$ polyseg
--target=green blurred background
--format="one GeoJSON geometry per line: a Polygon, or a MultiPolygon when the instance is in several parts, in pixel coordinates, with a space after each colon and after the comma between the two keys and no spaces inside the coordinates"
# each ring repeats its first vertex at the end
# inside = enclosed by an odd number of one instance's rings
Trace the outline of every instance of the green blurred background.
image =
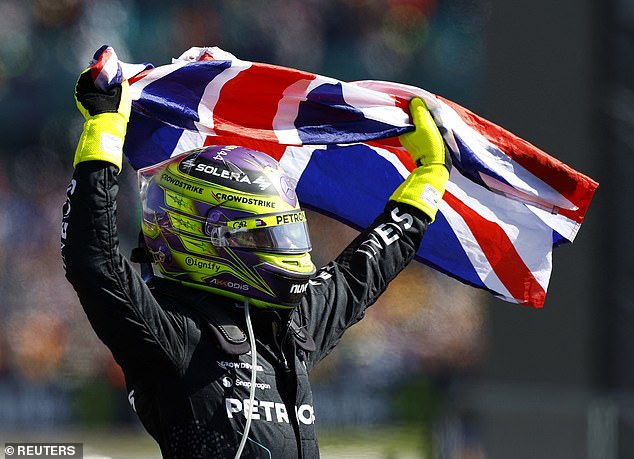
{"type": "MultiPolygon", "coordinates": [[[[575,244],[555,251],[554,271],[545,308],[537,310],[504,303],[417,264],[409,267],[313,376],[316,411],[324,457],[492,459],[555,458],[621,459],[634,457],[634,345],[630,250],[634,100],[634,0],[272,0],[169,1],[165,0],[0,0],[0,441],[43,440],[83,442],[88,457],[158,457],[158,451],[129,409],[120,370],[94,335],[69,284],[64,280],[59,253],[60,214],[82,121],[72,98],[75,79],[101,44],[111,44],[123,61],[164,65],[191,46],[218,46],[242,59],[279,64],[347,80],[382,79],[420,86],[461,104],[503,126],[602,183],[575,244]]],[[[356,232],[311,212],[310,223],[317,264],[329,261],[356,232]]],[[[126,167],[122,175],[122,202],[118,210],[125,254],[136,244],[139,211],[133,171],[126,167]]]]}

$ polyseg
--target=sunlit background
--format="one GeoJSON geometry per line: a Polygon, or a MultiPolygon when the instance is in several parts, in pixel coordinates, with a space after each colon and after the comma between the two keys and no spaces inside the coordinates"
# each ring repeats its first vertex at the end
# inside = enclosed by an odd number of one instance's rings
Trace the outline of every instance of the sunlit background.
{"type": "MultiPolygon", "coordinates": [[[[543,312],[501,302],[418,264],[410,265],[313,375],[317,417],[324,457],[492,459],[525,458],[613,459],[631,457],[632,447],[626,439],[634,428],[629,392],[634,376],[626,369],[634,344],[629,336],[631,300],[627,279],[631,270],[620,247],[632,247],[625,230],[631,217],[615,217],[619,208],[632,215],[630,206],[615,196],[626,195],[632,185],[614,185],[609,181],[631,182],[633,139],[632,51],[634,11],[632,0],[595,1],[463,0],[189,0],[0,0],[0,441],[50,439],[84,442],[84,452],[103,457],[158,457],[158,451],[129,409],[120,370],[92,331],[69,284],[64,280],[59,251],[61,209],[83,120],[74,107],[73,88],[77,76],[101,44],[111,44],[123,61],[166,64],[192,46],[218,46],[242,59],[289,66],[345,80],[383,79],[422,87],[461,104],[505,126],[603,183],[577,243],[556,255],[551,291],[543,312]],[[599,219],[613,223],[610,242],[599,242],[599,219]]],[[[309,215],[316,264],[327,263],[355,236],[356,232],[315,213],[309,215]]],[[[123,170],[119,218],[123,250],[128,254],[137,239],[139,210],[133,170],[123,170]]]]}

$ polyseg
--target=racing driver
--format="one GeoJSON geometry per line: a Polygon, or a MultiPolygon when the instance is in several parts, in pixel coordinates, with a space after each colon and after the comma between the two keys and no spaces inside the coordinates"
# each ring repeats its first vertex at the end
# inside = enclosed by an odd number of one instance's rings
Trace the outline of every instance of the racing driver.
{"type": "Polygon", "coordinates": [[[87,70],[78,79],[74,96],[85,121],[74,159],[74,171],[63,210],[62,255],[67,279],[72,284],[96,334],[106,344],[123,371],[131,405],[165,458],[319,458],[309,373],[337,345],[346,330],[361,319],[394,277],[412,260],[428,226],[434,219],[449,176],[450,162],[440,134],[421,98],[409,102],[415,130],[401,136],[401,141],[418,166],[394,192],[381,214],[333,261],[317,270],[311,261],[306,216],[301,209],[290,178],[270,156],[241,146],[210,146],[185,153],[138,172],[142,207],[142,243],[129,260],[120,253],[116,222],[118,175],[122,167],[122,149],[132,104],[127,81],[107,92],[97,91],[87,70]],[[142,263],[139,271],[132,263],[142,263]]]}

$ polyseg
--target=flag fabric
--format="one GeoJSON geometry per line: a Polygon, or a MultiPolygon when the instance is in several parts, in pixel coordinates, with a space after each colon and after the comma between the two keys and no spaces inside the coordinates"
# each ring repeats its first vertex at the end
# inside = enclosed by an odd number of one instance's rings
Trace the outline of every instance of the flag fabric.
{"type": "Polygon", "coordinates": [[[237,144],[260,150],[276,158],[297,182],[297,193],[303,206],[316,210],[358,229],[366,227],[383,208],[391,194],[415,166],[397,136],[412,129],[407,103],[414,95],[424,99],[442,135],[455,164],[435,221],[428,229],[416,259],[467,284],[488,291],[508,301],[542,308],[552,269],[552,248],[574,241],[598,183],[522,139],[453,102],[417,87],[382,81],[346,82],[294,69],[242,60],[218,48],[191,48],[168,65],[130,64],[119,61],[113,48],[105,46],[96,52],[91,67],[96,85],[104,89],[127,78],[132,92],[133,108],[124,148],[127,160],[136,170],[198,147],[215,144],[237,144]]]}

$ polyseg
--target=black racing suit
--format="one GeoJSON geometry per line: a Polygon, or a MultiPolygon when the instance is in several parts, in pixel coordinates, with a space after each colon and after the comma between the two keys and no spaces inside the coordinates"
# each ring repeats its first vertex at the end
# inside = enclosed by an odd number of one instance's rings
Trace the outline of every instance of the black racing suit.
{"type": "Polygon", "coordinates": [[[428,224],[428,218],[416,208],[390,201],[384,212],[333,261],[318,271],[300,305],[290,313],[250,308],[255,331],[258,361],[255,403],[249,407],[251,364],[243,308],[232,300],[161,278],[146,283],[128,260],[120,254],[115,216],[118,187],[115,167],[104,162],[93,161],[78,164],[69,187],[62,227],[62,253],[66,272],[97,335],[109,348],[125,375],[130,402],[147,430],[158,443],[165,458],[232,458],[240,442],[249,409],[254,414],[243,458],[319,458],[312,396],[308,376],[312,368],[336,346],[345,330],[363,317],[365,309],[377,300],[388,284],[413,258],[428,224]]]}

